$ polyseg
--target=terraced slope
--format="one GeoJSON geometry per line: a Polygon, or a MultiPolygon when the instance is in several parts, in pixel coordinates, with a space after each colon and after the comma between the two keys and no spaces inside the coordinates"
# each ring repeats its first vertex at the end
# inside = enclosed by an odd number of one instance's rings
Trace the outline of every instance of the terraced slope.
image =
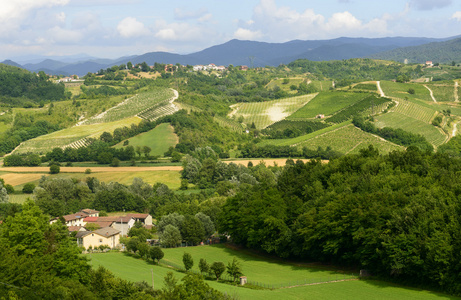
{"type": "Polygon", "coordinates": [[[112,133],[115,129],[126,126],[128,127],[132,124],[138,124],[142,119],[136,115],[143,112],[147,112],[152,107],[156,107],[157,117],[172,112],[168,109],[160,111],[164,106],[173,105],[173,101],[177,98],[177,91],[166,88],[157,88],[134,96],[115,106],[103,113],[78,123],[76,126],[62,130],[27,141],[22,144],[13,152],[17,154],[30,152],[42,154],[47,152],[54,147],[59,147],[64,148],[68,147],[77,148],[87,144],[89,138],[97,138],[104,132],[108,132],[112,133]]]}
{"type": "Polygon", "coordinates": [[[367,93],[360,93],[338,92],[325,92],[323,93],[319,93],[315,98],[310,101],[304,106],[289,117],[288,119],[293,120],[297,120],[310,119],[314,118],[318,115],[323,115],[326,117],[330,116],[342,109],[354,104],[359,101],[365,98],[370,95],[367,93]]]}
{"type": "Polygon", "coordinates": [[[229,115],[229,117],[236,116],[236,117],[243,116],[245,124],[250,124],[254,123],[257,129],[262,129],[276,122],[284,119],[292,114],[314,98],[318,94],[312,94],[310,95],[306,95],[294,97],[271,101],[263,102],[241,103],[232,106],[233,110],[229,115]]]}
{"type": "Polygon", "coordinates": [[[359,150],[366,147],[371,144],[378,149],[382,153],[387,153],[394,150],[403,149],[403,147],[385,140],[379,137],[365,132],[357,128],[349,121],[332,126],[315,132],[310,134],[291,139],[273,140],[268,140],[263,143],[266,144],[272,144],[282,146],[291,146],[302,147],[306,146],[310,149],[316,149],[319,147],[325,148],[330,147],[334,150],[344,153],[358,153],[359,150]]]}
{"type": "Polygon", "coordinates": [[[380,116],[376,118],[377,121],[376,125],[381,128],[384,127],[400,128],[407,131],[424,136],[430,143],[437,147],[444,143],[448,138],[446,134],[440,129],[428,123],[422,121],[418,119],[410,117],[399,112],[391,112],[380,116]]]}

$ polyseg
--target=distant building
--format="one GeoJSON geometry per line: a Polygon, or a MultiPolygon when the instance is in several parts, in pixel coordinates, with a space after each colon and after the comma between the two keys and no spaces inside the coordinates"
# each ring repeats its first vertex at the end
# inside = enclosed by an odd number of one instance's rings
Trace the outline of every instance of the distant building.
{"type": "Polygon", "coordinates": [[[248,66],[244,65],[242,67],[241,65],[239,69],[243,71],[247,71],[249,69],[248,66]]]}
{"type": "Polygon", "coordinates": [[[426,61],[425,65],[426,63],[426,66],[431,67],[433,66],[433,62],[431,61],[426,61]]]}
{"type": "Polygon", "coordinates": [[[110,227],[106,227],[93,231],[85,231],[87,232],[81,231],[77,232],[76,236],[78,245],[83,247],[86,249],[91,246],[92,248],[96,248],[102,245],[106,245],[112,248],[116,248],[120,243],[120,231],[116,229],[110,227]]]}

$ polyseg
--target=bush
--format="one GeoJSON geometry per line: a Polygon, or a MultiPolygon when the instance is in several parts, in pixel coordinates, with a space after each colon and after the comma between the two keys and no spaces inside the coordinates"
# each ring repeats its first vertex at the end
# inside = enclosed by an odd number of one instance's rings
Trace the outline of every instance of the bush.
{"type": "Polygon", "coordinates": [[[120,165],[120,160],[118,158],[114,158],[111,163],[110,166],[115,167],[119,167],[120,165]]]}
{"type": "Polygon", "coordinates": [[[14,188],[11,184],[6,184],[5,186],[5,190],[6,189],[8,194],[13,194],[15,193],[15,189],[14,188]]]}
{"type": "Polygon", "coordinates": [[[50,174],[58,174],[60,171],[60,166],[55,164],[54,164],[50,166],[50,174]]]}
{"type": "Polygon", "coordinates": [[[92,170],[91,172],[91,168],[90,170],[89,168],[85,170],[85,174],[91,174],[92,170]]]}
{"type": "Polygon", "coordinates": [[[23,187],[22,192],[28,194],[34,193],[33,192],[36,186],[34,185],[36,184],[30,183],[26,183],[23,187]]]}

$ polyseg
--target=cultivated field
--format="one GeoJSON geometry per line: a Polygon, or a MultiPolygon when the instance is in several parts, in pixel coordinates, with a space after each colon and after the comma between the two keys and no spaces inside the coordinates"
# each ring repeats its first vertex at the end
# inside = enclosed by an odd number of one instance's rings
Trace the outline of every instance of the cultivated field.
{"type": "Polygon", "coordinates": [[[384,114],[376,118],[377,121],[376,126],[381,128],[384,127],[400,128],[405,130],[416,134],[420,134],[426,138],[428,142],[432,144],[437,147],[444,143],[447,139],[447,136],[434,126],[430,124],[424,122],[404,115],[398,112],[389,112],[391,113],[384,114]]]}
{"type": "Polygon", "coordinates": [[[432,91],[434,96],[438,103],[439,102],[454,102],[455,100],[455,90],[453,82],[451,82],[451,85],[441,85],[435,84],[427,85],[432,91]]]}
{"type": "Polygon", "coordinates": [[[382,89],[387,97],[394,97],[404,99],[406,97],[409,99],[418,99],[426,101],[433,101],[431,97],[428,89],[421,84],[409,83],[400,83],[388,81],[381,81],[380,84],[382,89]],[[416,93],[411,94],[407,91],[410,89],[414,89],[416,93]]]}
{"type": "Polygon", "coordinates": [[[167,101],[174,97],[175,93],[172,89],[164,88],[156,88],[156,89],[147,91],[134,96],[129,98],[117,105],[98,115],[84,121],[82,124],[86,125],[103,123],[112,122],[120,120],[131,117],[140,113],[150,108],[163,101],[167,101]]]}
{"type": "Polygon", "coordinates": [[[126,126],[129,127],[133,124],[138,124],[142,120],[137,117],[130,117],[122,120],[100,124],[84,125],[76,126],[72,127],[45,135],[24,142],[13,152],[16,154],[31,152],[41,154],[43,154],[55,147],[62,147],[64,148],[77,141],[87,138],[98,138],[104,131],[112,133],[117,128],[126,126]]]}
{"type": "Polygon", "coordinates": [[[313,81],[309,84],[311,84],[316,87],[317,90],[320,91],[328,91],[332,86],[333,88],[333,83],[334,82],[326,80],[328,81],[313,81]]]}
{"type": "Polygon", "coordinates": [[[379,137],[363,131],[357,128],[348,122],[346,122],[323,129],[310,134],[291,139],[271,140],[264,144],[273,144],[281,146],[292,146],[303,147],[305,146],[310,149],[315,150],[319,147],[325,148],[329,146],[334,150],[338,151],[345,154],[352,153],[358,153],[360,149],[368,147],[371,144],[381,152],[379,153],[387,153],[394,150],[402,150],[404,147],[394,144],[379,137]]]}
{"type": "Polygon", "coordinates": [[[435,116],[436,110],[428,107],[422,106],[412,102],[403,100],[404,101],[399,101],[399,104],[395,107],[392,110],[399,113],[403,115],[429,124],[434,116],[435,116]]]}
{"type": "Polygon", "coordinates": [[[235,115],[236,117],[243,116],[245,124],[250,124],[254,123],[257,129],[262,129],[289,116],[302,107],[314,98],[316,94],[311,95],[306,95],[271,101],[263,102],[241,103],[232,106],[233,110],[229,116],[231,117],[235,115]]]}
{"type": "MultiPolygon", "coordinates": [[[[147,146],[152,149],[150,155],[155,156],[162,156],[167,151],[169,147],[174,147],[178,142],[178,137],[174,132],[174,128],[170,124],[166,123],[162,123],[153,129],[147,132],[138,135],[128,139],[130,145],[136,148],[138,146],[142,147],[147,146]]],[[[119,148],[123,148],[124,141],[123,141],[113,147],[119,148]]]]}
{"type": "Polygon", "coordinates": [[[291,78],[286,78],[288,79],[288,83],[286,84],[282,83],[284,82],[284,78],[276,79],[272,80],[271,82],[266,85],[266,87],[272,89],[276,87],[277,86],[286,91],[290,91],[290,86],[293,85],[299,86],[299,84],[306,81],[306,79],[304,78],[300,78],[295,77],[291,78]]]}
{"type": "Polygon", "coordinates": [[[339,92],[325,92],[319,94],[300,109],[287,118],[290,120],[299,120],[304,119],[315,118],[317,115],[322,114],[326,117],[331,115],[338,111],[359,101],[370,95],[370,94],[339,92]]]}
{"type": "MultiPolygon", "coordinates": [[[[243,300],[248,299],[254,300],[261,299],[275,300],[286,299],[290,300],[299,299],[387,299],[395,300],[406,299],[419,299],[423,300],[438,299],[461,299],[437,293],[419,289],[408,288],[380,281],[362,280],[343,281],[286,288],[266,289],[252,289],[225,284],[211,280],[206,280],[207,284],[220,291],[243,300]]],[[[177,261],[179,256],[182,265],[182,254],[187,251],[194,257],[194,270],[200,258],[205,258],[210,263],[214,261],[221,261],[227,264],[234,256],[241,262],[244,275],[251,281],[263,282],[264,277],[267,281],[279,282],[288,277],[294,283],[301,281],[303,276],[310,276],[315,282],[317,278],[329,279],[335,276],[342,277],[337,272],[313,265],[302,265],[290,264],[280,260],[273,260],[217,246],[200,246],[193,247],[170,249],[164,249],[165,253],[164,260],[170,259],[177,261]]],[[[122,253],[110,252],[98,254],[87,254],[93,267],[103,266],[121,278],[135,282],[142,281],[152,284],[152,273],[154,278],[154,289],[161,289],[164,285],[163,277],[172,269],[155,265],[122,253]]],[[[173,271],[175,277],[180,280],[185,274],[173,271]]]]}

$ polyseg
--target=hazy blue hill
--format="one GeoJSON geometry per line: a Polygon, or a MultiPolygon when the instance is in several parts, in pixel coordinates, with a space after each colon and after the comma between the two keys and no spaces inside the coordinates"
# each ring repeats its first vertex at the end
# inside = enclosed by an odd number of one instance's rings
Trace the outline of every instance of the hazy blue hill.
{"type": "Polygon", "coordinates": [[[402,62],[406,59],[411,63],[423,63],[428,60],[430,61],[442,63],[461,62],[461,38],[457,38],[452,40],[441,42],[436,42],[417,46],[405,47],[371,55],[368,57],[372,58],[390,60],[402,62]]]}
{"type": "Polygon", "coordinates": [[[24,67],[19,64],[11,60],[6,60],[0,63],[3,64],[11,66],[14,66],[19,68],[23,68],[24,67]]]}
{"type": "Polygon", "coordinates": [[[63,62],[59,61],[50,59],[47,59],[39,63],[33,64],[25,64],[24,66],[27,70],[34,71],[46,69],[51,70],[56,70],[61,68],[64,67],[70,63],[68,63],[63,62]]]}
{"type": "MultiPolygon", "coordinates": [[[[89,72],[93,72],[113,66],[123,64],[128,62],[137,63],[145,62],[152,66],[155,62],[164,63],[190,65],[214,63],[218,65],[252,65],[256,67],[269,65],[274,66],[281,64],[287,64],[296,59],[306,59],[318,61],[340,60],[353,58],[368,57],[384,58],[384,54],[389,53],[388,59],[399,60],[401,50],[396,48],[414,46],[421,47],[421,45],[436,42],[443,42],[450,43],[450,38],[443,39],[403,37],[375,38],[350,38],[342,37],[337,39],[325,40],[295,40],[283,43],[273,43],[252,41],[232,40],[222,44],[213,46],[197,52],[185,55],[165,52],[151,52],[136,56],[129,56],[116,59],[91,59],[75,62],[75,58],[71,61],[47,59],[38,63],[24,65],[28,69],[34,71],[43,70],[50,74],[71,74],[84,75],[89,72]],[[376,53],[384,53],[377,57],[376,53]]],[[[433,62],[438,58],[432,58],[433,62]]],[[[448,55],[450,61],[452,56],[448,55]]],[[[415,58],[417,53],[413,53],[415,58]]]]}

